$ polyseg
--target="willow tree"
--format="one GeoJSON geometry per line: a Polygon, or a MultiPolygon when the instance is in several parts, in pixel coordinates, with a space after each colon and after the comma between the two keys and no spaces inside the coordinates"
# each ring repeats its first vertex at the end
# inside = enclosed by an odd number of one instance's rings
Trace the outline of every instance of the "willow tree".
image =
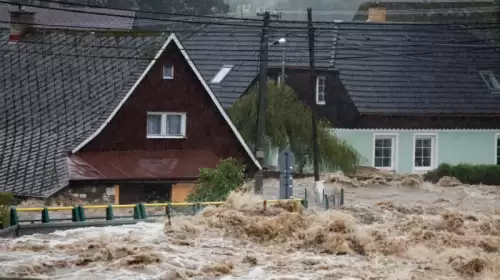
{"type": "MultiPolygon", "coordinates": [[[[289,147],[295,155],[298,171],[303,172],[305,165],[312,165],[312,134],[311,109],[298,99],[298,95],[288,86],[280,87],[274,81],[268,80],[268,106],[265,117],[266,128],[265,143],[268,154],[271,147],[281,149],[289,147]]],[[[353,172],[359,165],[359,155],[357,151],[331,133],[332,126],[327,120],[318,120],[318,140],[320,163],[323,167],[331,169],[339,169],[345,172],[353,172]]],[[[258,85],[250,90],[250,92],[239,99],[229,110],[230,117],[248,143],[255,143],[257,134],[258,85]]]]}

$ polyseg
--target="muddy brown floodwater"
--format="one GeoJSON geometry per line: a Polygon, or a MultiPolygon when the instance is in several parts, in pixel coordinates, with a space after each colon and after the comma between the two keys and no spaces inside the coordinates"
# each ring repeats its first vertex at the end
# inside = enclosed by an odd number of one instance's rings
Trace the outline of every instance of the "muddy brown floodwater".
{"type": "MultiPolygon", "coordinates": [[[[196,216],[175,217],[171,226],[162,222],[154,224],[141,223],[136,225],[104,228],[89,228],[56,232],[51,234],[27,236],[13,240],[0,240],[0,276],[27,276],[51,279],[219,279],[223,280],[242,279],[310,280],[321,279],[349,280],[362,279],[387,279],[394,280],[427,279],[433,280],[456,279],[500,279],[500,189],[492,186],[469,186],[441,187],[423,183],[407,188],[396,184],[383,186],[369,185],[362,187],[344,186],[346,191],[346,205],[326,212],[317,207],[305,210],[295,204],[280,204],[263,211],[259,198],[246,194],[232,194],[224,207],[206,209],[196,216]]],[[[277,180],[267,180],[265,197],[270,198],[277,193],[277,180]]],[[[304,189],[313,183],[311,179],[296,180],[296,186],[304,189]]],[[[326,184],[327,193],[339,186],[326,184]]]]}

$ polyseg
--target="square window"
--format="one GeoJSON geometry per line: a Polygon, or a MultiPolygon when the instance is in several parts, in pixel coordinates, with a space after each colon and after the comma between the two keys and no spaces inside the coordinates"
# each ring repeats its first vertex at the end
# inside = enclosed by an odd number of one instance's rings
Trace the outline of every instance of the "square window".
{"type": "Polygon", "coordinates": [[[148,135],[161,135],[162,116],[159,114],[148,114],[147,119],[147,131],[148,135]]]}
{"type": "Polygon", "coordinates": [[[174,69],[173,65],[164,65],[163,68],[163,79],[173,79],[174,75],[174,69]]]}
{"type": "Polygon", "coordinates": [[[375,139],[374,148],[374,159],[373,163],[376,168],[390,169],[394,169],[394,149],[395,137],[389,136],[380,136],[375,139]]]}
{"type": "Polygon", "coordinates": [[[166,116],[167,124],[167,134],[170,135],[182,135],[182,116],[180,115],[175,115],[171,114],[166,116]]]}
{"type": "Polygon", "coordinates": [[[434,165],[435,159],[435,136],[429,135],[431,136],[423,135],[416,135],[414,142],[414,150],[413,155],[414,153],[414,171],[426,171],[431,169],[435,167],[434,165]]]}
{"type": "Polygon", "coordinates": [[[186,134],[186,113],[167,113],[151,112],[147,114],[147,138],[184,138],[186,134]]]}

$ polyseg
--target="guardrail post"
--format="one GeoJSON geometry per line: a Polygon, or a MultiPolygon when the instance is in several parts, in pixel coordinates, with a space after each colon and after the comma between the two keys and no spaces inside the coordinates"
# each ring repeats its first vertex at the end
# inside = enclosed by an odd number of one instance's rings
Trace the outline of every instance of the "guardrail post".
{"type": "Polygon", "coordinates": [[[85,210],[83,206],[78,206],[78,208],[76,209],[78,209],[80,221],[86,221],[85,210]]]}
{"type": "Polygon", "coordinates": [[[340,191],[340,201],[339,203],[341,206],[344,205],[344,190],[343,187],[340,191]]]}
{"type": "Polygon", "coordinates": [[[305,190],[305,193],[303,201],[303,205],[307,210],[308,206],[308,196],[307,187],[305,190]]]}
{"type": "Polygon", "coordinates": [[[110,203],[106,209],[106,220],[113,220],[114,218],[113,208],[111,204],[110,203]]]}
{"type": "Polygon", "coordinates": [[[147,219],[147,212],[145,207],[144,204],[140,203],[142,204],[139,204],[139,207],[142,220],[143,219],[147,219]]]}
{"type": "Polygon", "coordinates": [[[79,214],[78,206],[74,206],[71,211],[72,215],[72,222],[79,222],[80,220],[80,212],[79,214]]]}
{"type": "Polygon", "coordinates": [[[133,214],[133,218],[135,219],[139,219],[143,218],[141,216],[141,212],[139,204],[136,204],[134,208],[133,214]]]}
{"type": "Polygon", "coordinates": [[[169,225],[171,225],[171,203],[167,203],[166,210],[165,208],[166,213],[165,213],[167,217],[169,225]]]}
{"type": "Polygon", "coordinates": [[[263,203],[263,211],[266,211],[267,207],[267,200],[264,200],[263,203]]]}
{"type": "Polygon", "coordinates": [[[335,194],[333,194],[332,197],[332,206],[335,206],[336,205],[335,194]]]}
{"type": "Polygon", "coordinates": [[[11,207],[10,210],[9,216],[10,226],[17,226],[19,223],[19,219],[16,207],[11,207]]]}
{"type": "Polygon", "coordinates": [[[326,211],[327,210],[329,209],[329,205],[328,196],[326,195],[324,195],[323,199],[324,203],[324,207],[326,211]]]}
{"type": "Polygon", "coordinates": [[[41,222],[44,223],[50,223],[50,219],[49,212],[47,207],[43,208],[43,209],[41,213],[41,222]]]}

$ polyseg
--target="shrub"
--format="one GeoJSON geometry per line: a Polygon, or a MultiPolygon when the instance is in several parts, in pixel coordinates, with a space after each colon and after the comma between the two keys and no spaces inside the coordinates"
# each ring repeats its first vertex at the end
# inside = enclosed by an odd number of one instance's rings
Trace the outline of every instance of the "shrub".
{"type": "Polygon", "coordinates": [[[204,168],[200,170],[200,177],[192,193],[188,197],[187,201],[225,201],[231,191],[235,190],[243,184],[245,175],[244,171],[246,167],[233,158],[229,158],[221,161],[215,169],[204,168]]]}
{"type": "Polygon", "coordinates": [[[8,193],[0,193],[0,229],[4,227],[8,227],[9,223],[9,207],[14,204],[15,204],[15,198],[12,194],[8,193]]]}
{"type": "Polygon", "coordinates": [[[437,169],[430,171],[424,175],[424,179],[431,182],[435,183],[441,178],[445,176],[449,176],[454,177],[464,183],[469,184],[479,184],[496,185],[500,185],[500,165],[486,165],[482,164],[480,165],[462,164],[454,165],[444,164],[440,164],[437,169]]]}

